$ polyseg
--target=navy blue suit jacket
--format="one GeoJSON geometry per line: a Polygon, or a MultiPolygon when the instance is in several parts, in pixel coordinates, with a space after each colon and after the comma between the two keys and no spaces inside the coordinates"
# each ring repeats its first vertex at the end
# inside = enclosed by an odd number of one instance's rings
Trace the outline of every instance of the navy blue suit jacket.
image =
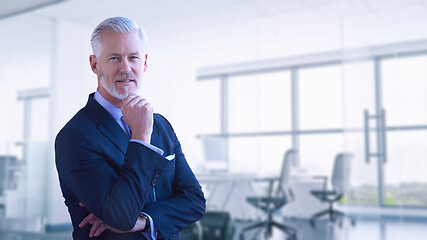
{"type": "MultiPolygon", "coordinates": [[[[162,115],[154,114],[153,132],[151,139],[151,144],[164,150],[163,156],[139,143],[129,142],[130,138],[108,112],[96,102],[91,94],[86,106],[77,113],[64,127],[57,135],[55,143],[55,158],[62,192],[69,211],[74,229],[73,234],[73,239],[89,239],[90,224],[83,228],[79,228],[78,224],[87,216],[92,213],[107,224],[121,230],[129,230],[133,228],[141,211],[150,214],[164,239],[180,239],[180,231],[203,216],[205,209],[205,198],[198,182],[188,164],[182,152],[180,144],[169,122],[162,115]],[[175,159],[169,161],[164,157],[175,153],[175,159]],[[84,207],[79,206],[79,202],[83,203],[84,207]],[[155,201],[153,187],[155,190],[155,201]]],[[[97,239],[145,239],[140,232],[135,233],[117,234],[106,229],[97,239]]]]}

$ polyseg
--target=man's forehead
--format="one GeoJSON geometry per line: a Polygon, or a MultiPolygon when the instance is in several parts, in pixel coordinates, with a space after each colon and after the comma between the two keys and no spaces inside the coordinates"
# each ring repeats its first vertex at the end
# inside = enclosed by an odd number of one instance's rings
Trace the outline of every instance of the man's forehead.
{"type": "Polygon", "coordinates": [[[138,39],[141,43],[141,38],[139,32],[135,30],[131,32],[117,32],[106,30],[100,34],[100,38],[102,42],[107,41],[110,39],[138,39]]]}
{"type": "Polygon", "coordinates": [[[142,53],[142,42],[138,31],[126,32],[125,33],[108,31],[104,31],[101,35],[101,42],[103,46],[103,51],[111,52],[120,51],[126,50],[127,52],[138,53],[142,53]]]}

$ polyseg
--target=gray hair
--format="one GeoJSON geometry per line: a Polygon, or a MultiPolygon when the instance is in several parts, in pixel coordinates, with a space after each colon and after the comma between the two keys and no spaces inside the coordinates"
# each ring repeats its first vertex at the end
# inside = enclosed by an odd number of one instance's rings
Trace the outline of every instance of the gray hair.
{"type": "Polygon", "coordinates": [[[105,20],[100,23],[95,29],[92,34],[91,39],[91,45],[93,53],[98,59],[100,55],[102,50],[101,35],[103,31],[109,31],[121,33],[131,32],[136,30],[139,31],[140,38],[143,52],[146,52],[147,42],[147,37],[145,31],[132,20],[128,18],[122,17],[113,17],[105,20]]]}

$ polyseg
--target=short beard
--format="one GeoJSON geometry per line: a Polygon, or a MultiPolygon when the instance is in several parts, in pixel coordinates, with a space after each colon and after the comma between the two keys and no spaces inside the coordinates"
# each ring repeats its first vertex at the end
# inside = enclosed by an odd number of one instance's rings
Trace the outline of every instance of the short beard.
{"type": "Polygon", "coordinates": [[[124,93],[121,94],[117,92],[117,90],[115,87],[115,82],[120,79],[130,77],[134,78],[137,85],[136,91],[135,94],[138,92],[140,87],[137,80],[136,76],[135,76],[132,74],[124,74],[115,79],[114,80],[111,87],[108,87],[103,76],[102,70],[100,69],[99,68],[100,77],[100,81],[102,86],[109,94],[115,98],[122,100],[127,98],[130,95],[128,87],[124,87],[124,93]]]}

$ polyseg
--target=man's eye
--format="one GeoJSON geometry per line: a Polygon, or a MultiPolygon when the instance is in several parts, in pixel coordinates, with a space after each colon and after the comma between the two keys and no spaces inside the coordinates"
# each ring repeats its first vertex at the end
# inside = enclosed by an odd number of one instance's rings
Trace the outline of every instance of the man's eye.
{"type": "Polygon", "coordinates": [[[109,60],[113,60],[114,61],[119,59],[116,57],[110,57],[109,60]]]}

